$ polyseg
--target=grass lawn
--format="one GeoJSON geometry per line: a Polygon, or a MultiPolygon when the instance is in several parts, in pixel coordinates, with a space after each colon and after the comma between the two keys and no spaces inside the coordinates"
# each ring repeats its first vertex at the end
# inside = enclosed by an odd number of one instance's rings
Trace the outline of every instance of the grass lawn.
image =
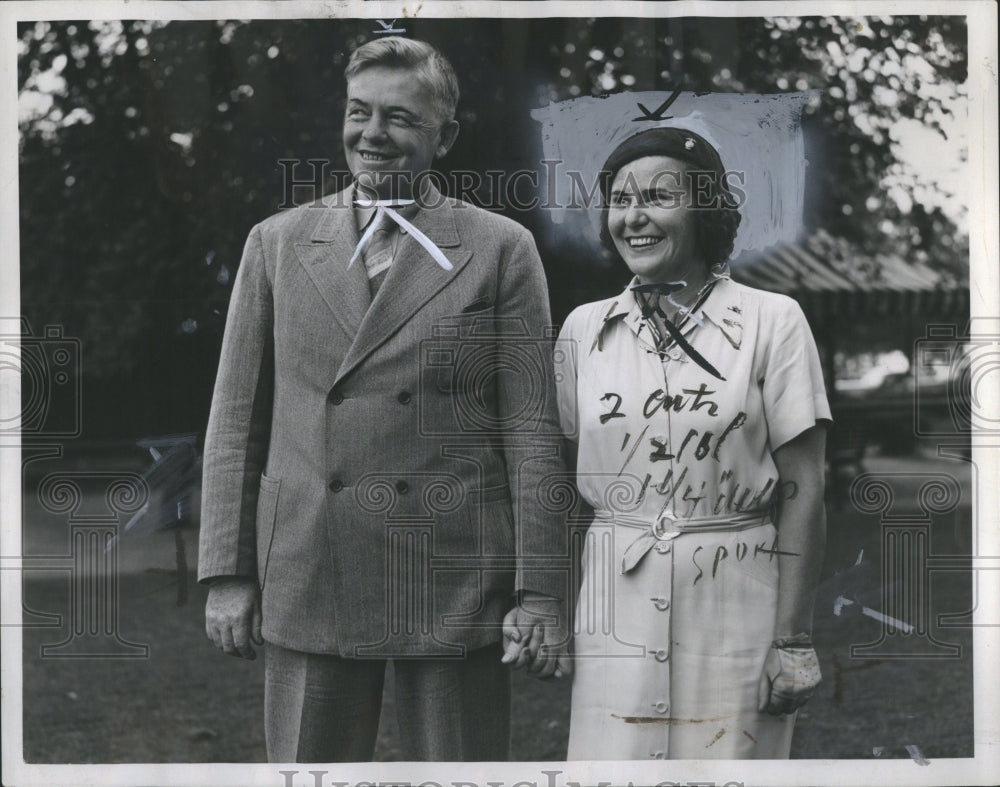
{"type": "MultiPolygon", "coordinates": [[[[32,763],[171,762],[258,762],[266,760],[263,727],[263,660],[248,662],[222,656],[205,638],[203,624],[204,591],[189,573],[184,574],[187,598],[180,606],[175,578],[161,570],[170,566],[175,536],[158,532],[131,547],[159,557],[145,559],[133,553],[119,579],[119,634],[124,640],[149,645],[148,657],[133,659],[87,659],[41,658],[41,646],[66,639],[71,599],[68,572],[25,571],[24,600],[30,610],[63,615],[63,627],[28,627],[23,630],[24,755],[32,763]]],[[[883,629],[878,621],[855,614],[832,615],[838,580],[828,581],[821,590],[814,633],[825,682],[799,716],[792,753],[794,758],[840,758],[907,757],[905,746],[915,744],[926,759],[973,756],[972,628],[938,628],[937,615],[967,611],[972,607],[972,582],[968,571],[934,572],[929,580],[929,636],[960,647],[958,656],[943,659],[901,658],[900,653],[930,640],[918,633],[887,644],[871,658],[852,658],[850,647],[878,641],[883,629]]],[[[555,762],[564,759],[568,732],[570,682],[540,683],[518,672],[514,676],[512,759],[555,762]]],[[[883,537],[878,518],[846,510],[829,513],[829,539],[824,577],[851,565],[862,548],[875,573],[865,603],[881,609],[878,579],[883,537]]],[[[969,509],[963,507],[932,522],[930,550],[935,554],[958,554],[968,549],[969,509]]],[[[388,691],[376,757],[383,760],[399,759],[395,722],[388,691]]],[[[196,534],[184,532],[183,539],[192,546],[196,534]]]]}

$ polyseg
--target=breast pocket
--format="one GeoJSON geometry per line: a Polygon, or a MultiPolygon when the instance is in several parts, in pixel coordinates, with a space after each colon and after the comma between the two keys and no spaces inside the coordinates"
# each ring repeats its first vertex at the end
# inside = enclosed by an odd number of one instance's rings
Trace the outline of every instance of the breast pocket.
{"type": "Polygon", "coordinates": [[[281,481],[262,474],[260,480],[256,521],[257,543],[257,558],[258,580],[262,591],[264,587],[269,559],[277,524],[276,522],[281,481]]]}

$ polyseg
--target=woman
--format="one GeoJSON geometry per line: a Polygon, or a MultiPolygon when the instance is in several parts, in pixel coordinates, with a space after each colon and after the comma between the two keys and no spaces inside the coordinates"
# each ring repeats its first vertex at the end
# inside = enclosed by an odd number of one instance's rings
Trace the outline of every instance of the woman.
{"type": "Polygon", "coordinates": [[[657,128],[623,141],[604,164],[602,238],[635,275],[622,295],[575,309],[562,327],[559,394],[563,427],[577,446],[577,486],[596,514],[585,541],[575,625],[575,657],[569,759],[788,758],[795,712],[819,681],[818,661],[810,642],[813,603],[824,543],[823,474],[825,428],[830,418],[817,351],[803,314],[793,299],[734,284],[726,269],[740,217],[717,151],[703,138],[683,129],[657,128]]]}

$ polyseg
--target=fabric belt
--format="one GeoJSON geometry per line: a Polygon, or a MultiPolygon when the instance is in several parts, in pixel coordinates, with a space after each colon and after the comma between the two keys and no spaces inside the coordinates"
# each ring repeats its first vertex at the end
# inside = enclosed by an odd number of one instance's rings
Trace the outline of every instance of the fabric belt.
{"type": "Polygon", "coordinates": [[[684,519],[676,519],[667,515],[663,515],[651,523],[649,518],[629,515],[605,510],[595,510],[595,519],[629,527],[642,527],[646,530],[629,544],[623,555],[621,573],[625,574],[635,568],[642,559],[657,542],[672,540],[682,533],[691,532],[710,532],[737,531],[768,524],[773,521],[770,510],[743,513],[719,517],[699,517],[684,519]]]}

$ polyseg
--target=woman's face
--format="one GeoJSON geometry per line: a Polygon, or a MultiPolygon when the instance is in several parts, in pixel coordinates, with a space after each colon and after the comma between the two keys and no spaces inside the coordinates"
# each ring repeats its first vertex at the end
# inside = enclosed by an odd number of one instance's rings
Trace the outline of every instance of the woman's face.
{"type": "Polygon", "coordinates": [[[617,250],[632,272],[643,283],[674,281],[704,270],[704,263],[699,257],[696,246],[694,215],[691,205],[687,163],[665,156],[651,156],[636,160],[622,167],[615,176],[610,191],[610,203],[607,216],[609,232],[617,250]]]}

